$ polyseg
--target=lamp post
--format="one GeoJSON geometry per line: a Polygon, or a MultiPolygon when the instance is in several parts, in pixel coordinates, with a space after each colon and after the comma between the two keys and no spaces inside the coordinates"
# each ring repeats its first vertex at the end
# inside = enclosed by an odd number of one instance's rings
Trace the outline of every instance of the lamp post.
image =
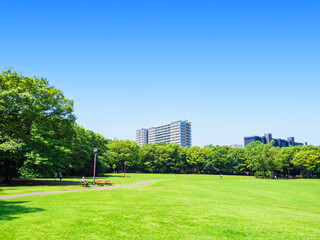
{"type": "Polygon", "coordinates": [[[96,165],[96,155],[98,151],[97,147],[96,149],[95,147],[93,151],[94,153],[94,164],[93,179],[93,186],[95,186],[95,179],[96,165]]]}
{"type": "Polygon", "coordinates": [[[124,163],[124,176],[126,176],[126,160],[124,163]]]}

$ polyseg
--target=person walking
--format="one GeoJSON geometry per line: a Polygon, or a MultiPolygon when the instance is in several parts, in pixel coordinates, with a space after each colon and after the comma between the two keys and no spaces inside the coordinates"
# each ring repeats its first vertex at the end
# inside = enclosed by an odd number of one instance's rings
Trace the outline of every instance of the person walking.
{"type": "Polygon", "coordinates": [[[59,176],[61,182],[62,180],[62,173],[60,171],[59,176]]]}
{"type": "Polygon", "coordinates": [[[221,180],[222,178],[222,173],[220,176],[221,180]]]}

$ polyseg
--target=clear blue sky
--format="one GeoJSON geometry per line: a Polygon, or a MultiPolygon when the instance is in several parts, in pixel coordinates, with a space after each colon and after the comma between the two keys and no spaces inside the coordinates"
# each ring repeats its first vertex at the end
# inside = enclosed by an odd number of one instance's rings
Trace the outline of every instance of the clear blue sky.
{"type": "Polygon", "coordinates": [[[47,77],[51,85],[63,90],[66,97],[74,100],[78,124],[101,134],[108,138],[135,139],[135,129],[164,124],[171,121],[187,119],[192,122],[193,144],[201,146],[208,144],[221,145],[238,143],[243,145],[243,137],[271,132],[274,137],[283,138],[294,136],[297,140],[320,146],[320,13],[320,1],[272,1],[230,1],[226,0],[214,1],[120,1],[13,1],[0,2],[0,23],[1,27],[0,48],[0,70],[10,68],[29,76],[47,77]]]}

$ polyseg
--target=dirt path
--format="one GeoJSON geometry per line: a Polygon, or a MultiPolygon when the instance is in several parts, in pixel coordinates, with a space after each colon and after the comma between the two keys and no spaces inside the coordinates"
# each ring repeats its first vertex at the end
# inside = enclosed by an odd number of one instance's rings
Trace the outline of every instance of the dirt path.
{"type": "Polygon", "coordinates": [[[45,192],[37,192],[21,194],[12,195],[8,195],[0,196],[0,200],[7,199],[15,198],[32,196],[43,195],[53,194],[60,193],[75,192],[84,191],[101,190],[108,189],[127,188],[141,186],[150,184],[154,182],[161,181],[174,180],[172,179],[162,179],[164,180],[160,180],[146,181],[140,182],[135,184],[119,186],[112,186],[96,187],[86,188],[74,190],[55,191],[45,192]]]}

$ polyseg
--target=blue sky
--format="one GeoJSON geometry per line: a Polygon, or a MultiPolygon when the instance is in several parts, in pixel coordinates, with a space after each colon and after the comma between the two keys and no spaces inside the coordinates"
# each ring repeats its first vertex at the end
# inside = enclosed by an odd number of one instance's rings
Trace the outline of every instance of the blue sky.
{"type": "Polygon", "coordinates": [[[320,3],[316,1],[227,1],[56,1],[12,1],[0,2],[0,23],[1,27],[0,48],[0,70],[11,68],[28,76],[46,77],[52,85],[62,90],[67,98],[74,100],[78,124],[101,134],[108,138],[135,139],[135,129],[159,125],[180,119],[192,121],[193,145],[206,145],[243,144],[243,137],[271,132],[275,138],[294,136],[297,141],[320,145],[320,94],[320,3]]]}

